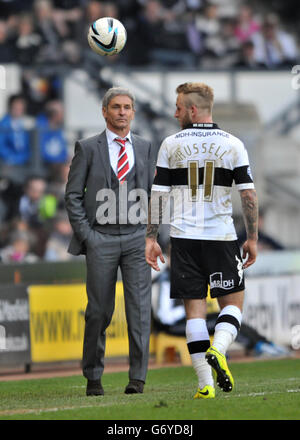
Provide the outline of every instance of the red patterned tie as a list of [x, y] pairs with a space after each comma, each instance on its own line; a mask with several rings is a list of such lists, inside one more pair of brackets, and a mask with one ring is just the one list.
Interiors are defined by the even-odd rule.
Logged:
[[125, 140], [118, 138], [113, 139], [119, 144], [121, 148], [120, 149], [118, 158], [117, 171], [117, 176], [120, 183], [123, 183], [126, 179], [126, 175], [128, 174], [129, 170], [129, 163], [128, 158], [125, 147], [125, 144], [127, 140], [126, 138]]

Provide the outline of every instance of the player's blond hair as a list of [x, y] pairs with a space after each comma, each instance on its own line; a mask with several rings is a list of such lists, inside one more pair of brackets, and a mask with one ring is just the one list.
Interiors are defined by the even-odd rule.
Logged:
[[191, 83], [187, 82], [178, 86], [176, 90], [177, 94], [182, 93], [185, 97], [185, 103], [187, 107], [194, 105], [202, 111], [206, 111], [206, 112], [211, 114], [214, 100], [214, 93], [212, 88], [204, 83], [197, 82]]

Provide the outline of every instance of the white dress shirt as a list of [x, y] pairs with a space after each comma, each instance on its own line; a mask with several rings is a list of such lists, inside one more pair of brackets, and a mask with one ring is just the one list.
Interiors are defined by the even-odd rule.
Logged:
[[117, 175], [117, 168], [119, 152], [121, 147], [120, 146], [114, 139], [116, 138], [127, 139], [127, 141], [125, 145], [126, 152], [128, 157], [129, 167], [129, 171], [131, 170], [135, 162], [134, 153], [131, 137], [131, 133], [129, 132], [126, 137], [127, 138], [122, 138], [108, 129], [107, 127], [106, 130], [106, 134], [108, 146], [110, 161], [111, 166], [116, 175]]

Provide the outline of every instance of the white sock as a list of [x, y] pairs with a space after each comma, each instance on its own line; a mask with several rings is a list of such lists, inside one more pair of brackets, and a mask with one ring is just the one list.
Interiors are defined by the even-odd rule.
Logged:
[[209, 385], [214, 386], [211, 368], [207, 362], [205, 358], [205, 354], [210, 345], [209, 335], [207, 330], [206, 321], [203, 319], [198, 318], [187, 320], [186, 325], [186, 333], [187, 343], [191, 358], [194, 369], [198, 378], [198, 384], [200, 389], [204, 388], [204, 386]]
[[233, 305], [230, 305], [223, 308], [220, 313], [216, 322], [214, 337], [212, 345], [220, 352], [225, 355], [228, 349], [231, 344], [235, 339], [238, 333], [241, 323], [242, 317], [242, 313], [238, 307]]

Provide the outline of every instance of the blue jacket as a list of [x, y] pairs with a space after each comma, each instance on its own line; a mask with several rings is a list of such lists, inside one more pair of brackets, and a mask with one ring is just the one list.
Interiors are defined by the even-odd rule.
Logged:
[[30, 141], [29, 134], [24, 128], [23, 124], [21, 120], [16, 120], [14, 124], [18, 124], [18, 127], [13, 127], [13, 121], [11, 116], [8, 113], [0, 122], [0, 157], [6, 164], [15, 165], [21, 165], [27, 162], [30, 156]]
[[39, 134], [40, 150], [42, 160], [49, 163], [62, 163], [66, 162], [68, 155], [67, 143], [62, 129], [52, 129], [49, 127], [49, 123], [47, 119], [44, 115], [40, 115], [37, 119], [36, 126], [38, 130]]

